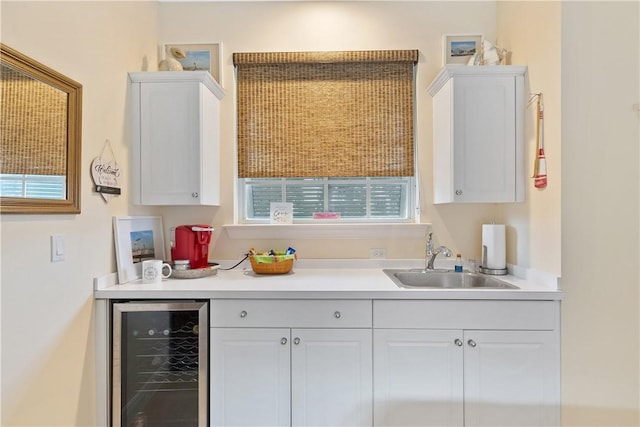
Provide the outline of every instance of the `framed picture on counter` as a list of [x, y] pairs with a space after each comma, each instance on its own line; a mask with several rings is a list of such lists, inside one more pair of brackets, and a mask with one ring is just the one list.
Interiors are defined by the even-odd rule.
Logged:
[[201, 44], [164, 44], [164, 51], [165, 58], [176, 58], [181, 64], [184, 71], [208, 71], [215, 80], [222, 86], [221, 63], [222, 48], [221, 43]]
[[141, 264], [143, 260], [150, 259], [165, 260], [165, 251], [162, 218], [158, 216], [123, 216], [113, 218], [114, 236], [118, 276], [118, 283], [122, 284], [141, 278]]
[[443, 37], [443, 65], [454, 64], [459, 64], [463, 65], [467, 63], [470, 58], [478, 52], [481, 47], [483, 36], [482, 34], [445, 34]]

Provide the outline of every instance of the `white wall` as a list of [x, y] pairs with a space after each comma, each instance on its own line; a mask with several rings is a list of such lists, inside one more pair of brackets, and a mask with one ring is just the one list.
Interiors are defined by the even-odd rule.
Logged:
[[566, 296], [563, 303], [562, 328], [563, 423], [567, 425], [640, 426], [639, 390], [640, 338], [639, 308], [640, 304], [639, 196], [640, 192], [639, 169], [640, 113], [632, 107], [640, 101], [640, 2], [562, 2], [562, 15], [562, 284]]

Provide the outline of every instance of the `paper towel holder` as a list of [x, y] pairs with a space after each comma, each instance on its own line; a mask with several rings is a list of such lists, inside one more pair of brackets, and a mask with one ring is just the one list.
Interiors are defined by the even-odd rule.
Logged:
[[507, 275], [508, 273], [507, 268], [499, 269], [492, 269], [485, 267], [487, 263], [487, 246], [483, 244], [481, 264], [478, 268], [479, 272], [484, 274], [493, 275]]

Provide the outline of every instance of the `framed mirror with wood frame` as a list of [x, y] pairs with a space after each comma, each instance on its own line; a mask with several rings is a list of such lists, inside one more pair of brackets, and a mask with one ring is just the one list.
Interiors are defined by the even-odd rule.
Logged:
[[81, 139], [82, 85], [77, 82], [0, 42], [0, 213], [5, 214], [77, 214], [81, 212], [80, 201], [81, 179], [80, 173], [81, 157]]

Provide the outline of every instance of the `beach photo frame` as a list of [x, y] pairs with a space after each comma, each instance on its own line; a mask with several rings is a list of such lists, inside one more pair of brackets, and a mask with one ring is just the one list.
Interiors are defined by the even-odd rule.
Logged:
[[143, 260], [150, 259], [165, 260], [165, 251], [162, 218], [158, 216], [118, 216], [113, 218], [114, 239], [115, 245], [118, 276], [118, 283], [122, 284], [141, 278], [141, 265]]
[[[221, 64], [222, 58], [222, 43], [202, 43], [180, 44], [169, 43], [164, 45], [164, 58], [176, 58], [183, 67], [183, 71], [208, 71], [217, 83], [222, 86]], [[176, 50], [179, 50], [182, 54], [176, 55]]]
[[445, 34], [443, 37], [443, 65], [457, 64], [464, 65], [481, 49], [481, 45], [483, 38], [483, 34]]

